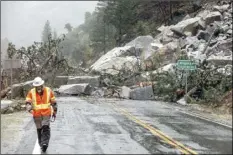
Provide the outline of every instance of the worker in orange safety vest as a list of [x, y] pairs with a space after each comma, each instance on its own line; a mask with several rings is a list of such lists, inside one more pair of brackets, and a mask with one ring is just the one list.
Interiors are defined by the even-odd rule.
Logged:
[[26, 105], [27, 111], [31, 113], [33, 116], [34, 122], [37, 128], [38, 142], [43, 152], [46, 152], [49, 143], [50, 137], [50, 121], [51, 115], [55, 120], [57, 111], [57, 105], [53, 91], [48, 87], [44, 87], [44, 82], [40, 77], [36, 77], [33, 82], [33, 84], [34, 88], [29, 91], [26, 97]]

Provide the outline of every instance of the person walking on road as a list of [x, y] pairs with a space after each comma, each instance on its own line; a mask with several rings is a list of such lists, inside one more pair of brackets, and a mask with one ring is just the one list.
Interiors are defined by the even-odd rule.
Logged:
[[29, 91], [26, 97], [26, 105], [27, 111], [31, 113], [33, 116], [34, 122], [36, 126], [37, 130], [38, 140], [40, 146], [43, 152], [46, 152], [49, 143], [50, 137], [50, 119], [51, 115], [55, 120], [57, 111], [57, 105], [53, 91], [48, 87], [44, 87], [44, 82], [40, 77], [36, 77], [33, 82], [33, 84], [34, 88]]

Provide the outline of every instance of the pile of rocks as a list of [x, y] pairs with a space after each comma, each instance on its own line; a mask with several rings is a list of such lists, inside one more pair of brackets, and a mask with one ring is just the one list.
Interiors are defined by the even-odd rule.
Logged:
[[154, 41], [151, 45], [155, 52], [161, 52], [172, 55], [178, 51], [179, 48], [183, 54], [184, 52], [190, 59], [194, 59], [197, 63], [201, 63], [205, 60], [211, 64], [215, 66], [221, 66], [232, 65], [232, 2], [222, 4], [221, 6], [214, 6], [209, 10], [205, 9], [201, 11], [193, 18], [187, 16], [180, 22], [175, 25], [166, 26], [162, 26], [158, 29], [161, 33], [155, 37]]
[[24, 110], [26, 109], [25, 106], [25, 101], [23, 100], [1, 100], [1, 114], [7, 114], [12, 113], [18, 111]]

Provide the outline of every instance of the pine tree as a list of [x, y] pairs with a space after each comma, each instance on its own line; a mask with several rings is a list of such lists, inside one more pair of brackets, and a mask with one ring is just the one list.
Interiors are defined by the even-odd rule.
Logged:
[[57, 38], [57, 33], [55, 29], [54, 30], [53, 35], [53, 39], [56, 40]]
[[42, 33], [42, 42], [47, 42], [49, 40], [49, 36], [50, 38], [52, 34], [49, 20], [47, 20], [45, 24], [44, 29]]

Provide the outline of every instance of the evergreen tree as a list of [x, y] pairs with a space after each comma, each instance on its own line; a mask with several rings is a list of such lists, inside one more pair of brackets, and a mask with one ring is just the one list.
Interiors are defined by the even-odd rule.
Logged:
[[42, 33], [42, 42], [46, 42], [50, 39], [48, 38], [51, 37], [52, 33], [51, 31], [50, 22], [47, 20], [45, 24], [44, 29]]

